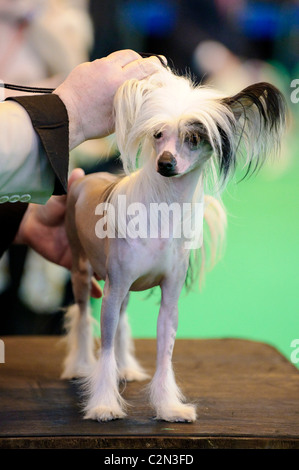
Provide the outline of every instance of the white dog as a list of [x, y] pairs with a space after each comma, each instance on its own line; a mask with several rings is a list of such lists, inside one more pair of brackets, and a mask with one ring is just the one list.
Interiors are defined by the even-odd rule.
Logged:
[[[129, 292], [144, 290], [157, 286], [161, 287], [161, 302], [157, 328], [157, 360], [156, 371], [150, 385], [150, 400], [158, 419], [169, 421], [194, 421], [196, 417], [195, 406], [186, 403], [176, 383], [172, 366], [172, 356], [178, 321], [178, 300], [185, 281], [193, 248], [197, 251], [201, 244], [203, 225], [203, 212], [211, 233], [212, 252], [215, 252], [225, 229], [226, 219], [222, 205], [210, 196], [203, 196], [208, 185], [216, 192], [223, 188], [230, 174], [234, 172], [237, 160], [244, 154], [247, 171], [256, 169], [273, 147], [278, 147], [285, 118], [284, 100], [279, 91], [270, 84], [261, 83], [250, 86], [233, 97], [226, 97], [205, 86], [196, 86], [189, 78], [178, 76], [166, 68], [145, 80], [130, 80], [119, 89], [115, 99], [116, 139], [126, 175], [122, 177], [105, 174], [89, 175], [73, 184], [68, 198], [67, 229], [73, 254], [72, 282], [76, 304], [68, 310], [68, 350], [63, 378], [85, 377], [85, 418], [104, 421], [125, 417], [125, 402], [119, 391], [119, 380], [144, 380], [146, 375], [133, 355], [132, 343], [126, 315]], [[94, 276], [105, 281], [101, 314], [101, 350], [99, 358], [95, 358], [93, 350], [92, 323], [88, 309], [90, 288]], [[164, 218], [168, 209], [172, 209], [172, 217]]]

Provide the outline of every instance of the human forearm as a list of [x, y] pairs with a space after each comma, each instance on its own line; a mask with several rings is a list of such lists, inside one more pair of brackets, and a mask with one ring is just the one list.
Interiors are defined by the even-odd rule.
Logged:
[[9, 99], [20, 104], [24, 109], [30, 119], [34, 131], [38, 137], [39, 149], [38, 153], [39, 163], [42, 169], [46, 169], [45, 173], [41, 170], [40, 179], [43, 180], [49, 178], [54, 178], [54, 194], [64, 194], [67, 189], [69, 154], [69, 147], [68, 142], [69, 138], [68, 123], [68, 116], [65, 106], [58, 96], [51, 94], [50, 95], [30, 96], [25, 96], [10, 98]]
[[52, 193], [54, 185], [54, 175], [52, 170], [43, 150], [40, 145], [38, 138], [34, 130], [30, 119], [25, 109], [15, 102], [11, 101], [0, 103], [0, 169], [0, 203], [21, 201], [22, 202], [45, 202]]

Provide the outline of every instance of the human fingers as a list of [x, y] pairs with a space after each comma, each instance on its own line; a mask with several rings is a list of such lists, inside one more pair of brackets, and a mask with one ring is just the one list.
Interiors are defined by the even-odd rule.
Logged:
[[68, 179], [68, 190], [69, 190], [74, 181], [81, 178], [85, 176], [85, 173], [83, 169], [81, 168], [75, 168], [71, 173]]
[[152, 57], [138, 59], [138, 60], [129, 63], [123, 67], [123, 71], [125, 79], [129, 79], [133, 77], [140, 80], [145, 78], [159, 71], [161, 71], [162, 67], [161, 63], [158, 57], [154, 56], [150, 56]]
[[[40, 206], [40, 219], [44, 221], [49, 226], [57, 224], [64, 218], [66, 207], [67, 195], [62, 195], [58, 196], [52, 196], [47, 202], [46, 206]], [[68, 191], [75, 180], [84, 177], [85, 173], [83, 169], [79, 168], [75, 168], [71, 173], [68, 180]]]
[[124, 49], [126, 50], [122, 50], [116, 51], [110, 54], [105, 58], [108, 59], [108, 60], [117, 64], [122, 67], [123, 67], [132, 62], [138, 60], [142, 58], [140, 54], [139, 54], [133, 50], [129, 49]]
[[94, 277], [92, 277], [91, 282], [91, 296], [94, 298], [101, 298], [103, 294], [101, 286], [98, 283]]
[[150, 53], [140, 52], [141, 57], [143, 58], [152, 57], [156, 57], [160, 60], [161, 64], [165, 67], [167, 67], [168, 63], [168, 62], [165, 56], [160, 54]]
[[124, 50], [116, 51], [108, 55], [108, 56], [105, 58], [117, 63], [123, 67], [132, 62], [137, 60], [141, 60], [145, 58], [152, 58], [157, 57], [160, 62], [164, 67], [167, 66], [167, 61], [166, 57], [160, 54], [146, 53], [143, 52], [139, 53], [133, 50], [128, 49]]

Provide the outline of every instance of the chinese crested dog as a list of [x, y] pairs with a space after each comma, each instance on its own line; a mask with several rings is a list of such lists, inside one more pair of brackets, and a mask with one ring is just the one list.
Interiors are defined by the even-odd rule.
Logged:
[[[269, 154], [278, 149], [285, 120], [285, 108], [283, 96], [275, 87], [267, 83], [257, 83], [246, 88], [234, 96], [227, 97], [208, 87], [194, 84], [188, 77], [179, 76], [167, 68], [142, 81], [130, 80], [121, 86], [115, 97], [115, 134], [125, 174], [120, 176], [99, 173], [86, 176], [73, 184], [68, 197], [67, 230], [73, 254], [72, 281], [75, 303], [66, 313], [68, 350], [62, 378], [83, 377], [85, 418], [104, 421], [125, 417], [126, 403], [119, 391], [119, 381], [144, 380], [147, 376], [135, 357], [126, 311], [130, 291], [148, 290], [155, 286], [161, 287], [161, 300], [157, 326], [157, 352], [156, 369], [149, 386], [149, 398], [158, 420], [192, 422], [197, 418], [194, 404], [188, 404], [176, 382], [172, 365], [172, 356], [178, 321], [178, 300], [186, 279], [194, 253], [201, 253], [201, 263], [207, 251], [213, 257], [218, 251], [225, 232], [226, 222], [225, 211], [217, 196], [235, 170], [238, 160], [242, 160], [248, 174], [254, 172]], [[98, 358], [94, 354], [92, 319], [89, 310], [89, 295], [93, 279], [105, 280], [101, 310], [101, 350]], [[202, 232], [205, 224], [211, 248], [206, 248], [206, 234]]]

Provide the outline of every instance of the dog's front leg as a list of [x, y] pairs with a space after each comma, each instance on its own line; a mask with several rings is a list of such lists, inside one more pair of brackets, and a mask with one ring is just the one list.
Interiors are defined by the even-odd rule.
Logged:
[[114, 347], [115, 336], [118, 324], [121, 305], [127, 293], [123, 288], [113, 286], [107, 277], [105, 284], [101, 313], [101, 353], [97, 364], [92, 374], [88, 379], [87, 384], [88, 401], [85, 407], [85, 418], [101, 421], [107, 421], [124, 417], [125, 400], [121, 397], [118, 389], [119, 381], [118, 371]]
[[162, 286], [162, 298], [158, 320], [157, 333], [157, 364], [156, 371], [151, 384], [150, 391], [151, 402], [156, 411], [156, 419], [174, 422], [172, 421], [190, 422], [196, 420], [196, 415], [195, 406], [191, 405], [185, 404], [183, 395], [176, 383], [172, 365], [172, 356], [176, 333], [178, 320], [178, 298], [181, 290], [179, 284], [167, 281]]
[[149, 377], [137, 360], [134, 354], [134, 344], [127, 316], [126, 308], [129, 300], [129, 293], [125, 299], [121, 307], [120, 313], [120, 317], [117, 329], [115, 341], [115, 353], [120, 376], [120, 380], [131, 381], [141, 381], [147, 379]]

